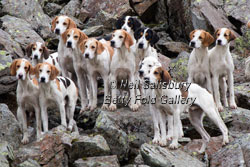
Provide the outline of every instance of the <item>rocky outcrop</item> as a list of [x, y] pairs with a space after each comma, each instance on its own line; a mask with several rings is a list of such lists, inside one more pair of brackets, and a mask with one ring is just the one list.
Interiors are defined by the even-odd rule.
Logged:
[[[21, 0], [23, 1], [15, 0], [10, 1], [8, 0], [2, 0], [1, 2], [3, 6], [3, 11], [12, 16], [20, 18], [26, 21], [31, 25], [32, 29], [36, 30], [43, 38], [48, 38], [51, 32], [50, 29], [50, 25], [51, 19], [46, 15], [44, 13], [41, 6], [38, 2], [39, 1], [29, 0]], [[16, 22], [13, 23], [16, 23], [15, 26], [19, 27]], [[20, 33], [21, 31], [26, 29], [20, 29]]]
[[23, 49], [25, 49], [30, 42], [33, 41], [37, 41], [44, 42], [44, 41], [33, 29], [32, 25], [26, 21], [22, 19], [7, 15], [6, 15], [2, 17], [1, 20], [3, 22], [3, 26], [2, 24], [4, 31], [5, 31], [10, 34], [13, 39], [20, 44]]
[[22, 135], [19, 126], [19, 124], [15, 117], [8, 108], [8, 106], [4, 104], [0, 104], [0, 131], [1, 129], [0, 137], [0, 141], [7, 141], [14, 149], [19, 148]]
[[145, 163], [150, 166], [159, 167], [170, 167], [174, 166], [183, 167], [189, 166], [196, 167], [205, 167], [205, 164], [204, 164], [195, 158], [180, 150], [170, 150], [166, 148], [161, 147], [152, 145], [146, 143], [141, 146], [141, 153]]
[[234, 90], [235, 90], [235, 94], [238, 106], [243, 108], [250, 109], [250, 86], [249, 82], [244, 83], [235, 85]]
[[14, 160], [13, 146], [12, 148], [12, 146], [7, 143], [9, 142], [3, 141], [1, 139], [0, 146], [0, 166], [3, 167], [10, 167], [10, 162]]
[[97, 167], [95, 166], [102, 167], [120, 167], [118, 160], [116, 155], [112, 155], [114, 156], [103, 156], [93, 157], [78, 159], [78, 160], [74, 162], [74, 167]]
[[249, 149], [250, 141], [250, 133], [247, 133], [234, 141], [230, 143], [225, 147], [221, 149], [211, 157], [210, 165], [211, 167], [222, 166], [249, 166], [250, 164], [250, 147]]

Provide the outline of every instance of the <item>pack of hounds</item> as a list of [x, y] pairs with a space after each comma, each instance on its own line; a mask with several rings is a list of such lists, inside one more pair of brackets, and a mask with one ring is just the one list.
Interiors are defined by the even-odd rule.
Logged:
[[[50, 54], [44, 43], [33, 41], [26, 49], [26, 54], [32, 60], [23, 59], [15, 59], [11, 65], [10, 69], [11, 75], [16, 76], [18, 80], [17, 93], [17, 101], [18, 105], [17, 116], [22, 125], [23, 135], [22, 143], [26, 145], [29, 141], [29, 137], [27, 129], [27, 112], [34, 108], [36, 119], [36, 133], [38, 141], [42, 136], [42, 134], [48, 132], [48, 118], [47, 109], [50, 107], [56, 107], [60, 110], [61, 124], [71, 131], [79, 132], [74, 117], [75, 106], [79, 97], [81, 104], [81, 112], [88, 110], [93, 111], [97, 106], [97, 102], [98, 86], [97, 77], [102, 77], [104, 85], [104, 97], [102, 109], [112, 111], [117, 110], [117, 105], [112, 100], [110, 104], [105, 103], [107, 96], [114, 98], [118, 96], [119, 87], [110, 89], [110, 82], [114, 83], [118, 85], [123, 79], [133, 83], [138, 80], [143, 81], [139, 84], [157, 84], [159, 82], [167, 84], [171, 83], [180, 84], [173, 81], [167, 70], [162, 67], [158, 57], [158, 53], [154, 47], [159, 38], [155, 32], [149, 28], [144, 27], [142, 23], [135, 17], [127, 16], [120, 19], [116, 22], [117, 29], [113, 33], [102, 38], [89, 38], [85, 33], [78, 29], [74, 21], [67, 16], [62, 15], [54, 18], [51, 25], [51, 31], [59, 36], [58, 52]], [[138, 111], [142, 104], [135, 100], [136, 96], [150, 97], [154, 96], [158, 99], [165, 95], [169, 97], [181, 96], [182, 98], [195, 97], [194, 105], [186, 104], [162, 104], [157, 100], [155, 104], [149, 104], [149, 109], [153, 119], [154, 133], [153, 143], [163, 146], [167, 146], [167, 140], [171, 140], [170, 148], [174, 149], [178, 148], [178, 139], [184, 136], [180, 116], [183, 111], [189, 111], [190, 121], [204, 140], [199, 152], [204, 152], [209, 141], [210, 137], [203, 126], [203, 118], [205, 114], [216, 124], [223, 134], [223, 144], [229, 143], [228, 130], [220, 116], [219, 111], [223, 110], [220, 97], [222, 97], [223, 105], [235, 109], [237, 108], [234, 97], [233, 78], [234, 64], [229, 49], [229, 43], [236, 38], [233, 32], [226, 28], [220, 28], [215, 33], [215, 38], [209, 33], [203, 30], [195, 30], [190, 33], [190, 45], [193, 49], [188, 64], [188, 83], [192, 83], [188, 89], [165, 89], [161, 88], [151, 89], [142, 89], [142, 85], [140, 85], [140, 89], [125, 89], [129, 94], [130, 102], [128, 106], [134, 112]], [[210, 50], [207, 48], [216, 40], [216, 45]], [[229, 103], [227, 99], [227, 87], [229, 90]], [[168, 120], [168, 125], [166, 130], [166, 120]]]

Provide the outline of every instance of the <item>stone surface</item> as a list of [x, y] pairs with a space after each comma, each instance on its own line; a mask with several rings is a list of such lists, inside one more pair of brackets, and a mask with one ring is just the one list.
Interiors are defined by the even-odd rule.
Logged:
[[[44, 38], [48, 38], [51, 32], [50, 29], [50, 25], [51, 19], [45, 14], [44, 13], [40, 4], [35, 0], [21, 0], [23, 1], [17, 0], [11, 0], [13, 1], [6, 0], [2, 0], [1, 2], [3, 6], [3, 11], [12, 16], [20, 18], [28, 22], [34, 30], [35, 30]], [[20, 31], [22, 30], [26, 30], [24, 29], [20, 29]], [[17, 24], [14, 26], [18, 26]]]
[[116, 155], [112, 155], [114, 156], [105, 156], [91, 157], [79, 159], [78, 160], [74, 162], [74, 167], [97, 167], [95, 166], [102, 167], [120, 167], [118, 160]]
[[[1, 49], [0, 53], [1, 57], [7, 54], [9, 54], [16, 58], [23, 57], [24, 55], [24, 54], [20, 46], [17, 42], [13, 40], [9, 34], [1, 29], [0, 30], [0, 51]], [[7, 52], [4, 52], [5, 51]]]
[[14, 159], [13, 147], [12, 146], [7, 143], [9, 142], [3, 141], [1, 139], [0, 146], [0, 166], [3, 167], [8, 167], [10, 166], [9, 161], [13, 161]]
[[213, 155], [211, 159], [210, 164], [211, 167], [222, 166], [249, 166], [250, 164], [250, 133], [247, 133], [234, 141], [230, 143], [226, 146], [221, 149]]
[[97, 132], [103, 135], [109, 145], [111, 150], [111, 154], [114, 154], [118, 156], [119, 160], [128, 160], [128, 153], [134, 152], [135, 156], [139, 153], [138, 150], [143, 143], [153, 140], [150, 138], [153, 136], [152, 123], [152, 119], [148, 110], [143, 106], [136, 112], [132, 113], [130, 109], [126, 108], [120, 108], [118, 105], [118, 111], [114, 112], [101, 111], [96, 121], [95, 128]]
[[159, 47], [165, 55], [171, 58], [173, 58], [177, 57], [180, 53], [184, 51], [189, 52], [191, 50], [187, 44], [183, 42], [176, 42], [172, 41], [174, 42], [166, 42], [161, 45], [158, 45]]
[[8, 106], [4, 104], [0, 104], [0, 131], [1, 129], [0, 137], [0, 141], [8, 141], [9, 144], [15, 149], [19, 147], [22, 135], [21, 130], [20, 132], [19, 124], [15, 117], [8, 108]]
[[84, 29], [83, 32], [89, 37], [95, 37], [99, 36], [103, 34], [103, 26], [101, 25], [97, 25], [99, 26], [94, 26], [87, 29]]
[[41, 167], [39, 163], [37, 161], [30, 159], [27, 160], [22, 163], [17, 166], [19, 167]]
[[66, 15], [68, 16], [72, 16], [76, 18], [77, 18], [80, 13], [80, 7], [79, 9], [80, 5], [81, 5], [79, 0], [72, 0], [68, 3], [66, 3], [68, 4], [64, 6], [60, 12], [60, 14]]
[[245, 82], [247, 83], [239, 84], [235, 85], [234, 89], [235, 93], [235, 95], [237, 102], [238, 106], [241, 107], [248, 109], [250, 109], [250, 84], [249, 82]]
[[3, 23], [3, 28], [6, 32], [10, 34], [13, 39], [20, 44], [23, 49], [25, 49], [30, 42], [33, 41], [37, 41], [44, 42], [44, 41], [33, 29], [31, 24], [30, 24], [26, 21], [22, 19], [7, 15], [6, 15], [2, 17], [1, 20]]
[[158, 53], [158, 57], [160, 62], [161, 62], [161, 64], [164, 69], [168, 69], [169, 67], [169, 63], [170, 65], [171, 59], [169, 57], [165, 56], [160, 53]]
[[45, 7], [44, 8], [44, 12], [47, 12], [45, 13], [52, 17], [60, 13], [60, 12], [62, 8], [63, 7], [55, 3], [47, 3]]
[[171, 60], [170, 64], [169, 65], [170, 70], [169, 71], [172, 78], [177, 81], [181, 82], [181, 81], [185, 82], [187, 80], [188, 74], [187, 68], [189, 57], [190, 54], [187, 52], [184, 51], [180, 53], [177, 57], [177, 58]]
[[103, 156], [111, 154], [110, 153], [110, 149], [105, 139], [100, 135], [97, 135], [93, 137], [85, 136], [80, 136], [79, 138], [75, 138], [73, 141], [72, 146], [69, 151], [69, 156], [70, 160], [72, 163], [76, 160], [83, 157]]
[[155, 146], [146, 143], [141, 146], [141, 153], [145, 163], [146, 164], [150, 166], [165, 167], [170, 167], [174, 166], [183, 167], [189, 166], [196, 167], [205, 167], [205, 164], [204, 164], [197, 159], [178, 149], [179, 150], [170, 150], [166, 148], [163, 148], [159, 146]]

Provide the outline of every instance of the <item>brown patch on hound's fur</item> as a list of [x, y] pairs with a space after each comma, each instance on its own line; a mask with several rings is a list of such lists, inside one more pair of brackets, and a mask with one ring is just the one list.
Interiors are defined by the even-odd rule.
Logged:
[[114, 54], [114, 48], [110, 46], [110, 44], [108, 42], [107, 44], [103, 44], [108, 50], [108, 51], [110, 55], [110, 59], [111, 61]]
[[99, 55], [105, 50], [104, 46], [100, 41], [96, 40], [96, 45], [97, 45], [96, 49], [97, 55]]
[[202, 31], [201, 35], [202, 39], [202, 44], [207, 47], [211, 45], [214, 41], [214, 39], [212, 35], [210, 33], [203, 30]]
[[51, 70], [50, 76], [50, 80], [54, 80], [59, 74], [59, 71], [55, 66], [48, 63], [45, 63], [50, 66]]
[[72, 29], [67, 29], [62, 35], [63, 42], [66, 43], [68, 36], [69, 35], [71, 35], [72, 31], [74, 31], [73, 36], [74, 38], [73, 39], [77, 41], [78, 45], [86, 39], [88, 39], [88, 36], [79, 29], [77, 28], [70, 28]]
[[32, 81], [34, 85], [38, 86], [38, 82], [36, 78], [33, 78]]
[[58, 78], [56, 80], [57, 89], [60, 91], [61, 91], [60, 84], [60, 82]]
[[42, 54], [45, 59], [48, 59], [49, 55], [49, 52], [47, 47], [43, 44], [42, 46], [43, 52], [43, 54]]
[[130, 47], [134, 44], [133, 40], [129, 33], [124, 30], [120, 30], [123, 32], [124, 36], [124, 43], [126, 48], [130, 51]]
[[187, 98], [188, 96], [188, 89], [186, 92], [186, 88], [187, 87], [183, 86], [182, 87], [180, 90], [183, 98]]
[[82, 55], [85, 51], [85, 45], [87, 41], [88, 40], [84, 40], [83, 42], [79, 44], [79, 48], [80, 48]]
[[[229, 42], [235, 39], [236, 37], [234, 33], [232, 33], [234, 32], [229, 29], [227, 29], [224, 34], [225, 34], [225, 37]], [[221, 29], [217, 29], [215, 33], [216, 39], [218, 38], [221, 32]]]
[[171, 77], [167, 70], [166, 70], [161, 67], [159, 67], [155, 69], [154, 74], [159, 82], [162, 81], [167, 83], [168, 85], [169, 81], [170, 83]]
[[39, 72], [40, 68], [42, 65], [42, 63], [38, 63], [35, 67], [33, 71], [33, 74], [35, 74], [36, 78], [39, 78]]
[[61, 35], [62, 37], [62, 39], [64, 43], [65, 45], [67, 41], [67, 34], [68, 34], [70, 30], [68, 29]]
[[[10, 67], [10, 74], [13, 76], [17, 75], [16, 74], [16, 72], [20, 66], [23, 60], [21, 59], [17, 59], [13, 61]], [[30, 62], [29, 61], [25, 61], [25, 72], [28, 73], [29, 71], [31, 74], [33, 69]]]
[[56, 16], [52, 21], [51, 31], [53, 32], [56, 26], [56, 22], [59, 16]]
[[68, 18], [67, 17], [66, 22], [68, 26], [67, 29], [76, 28], [77, 28], [77, 26], [75, 22], [70, 18]]
[[26, 55], [29, 57], [31, 57], [32, 53], [32, 49], [35, 48], [36, 48], [36, 44], [34, 43], [32, 43], [27, 46], [25, 52], [26, 50]]
[[250, 21], [248, 21], [247, 26], [250, 30]]
[[189, 37], [191, 41], [193, 38], [194, 33], [198, 30], [192, 30], [194, 31], [190, 32]]

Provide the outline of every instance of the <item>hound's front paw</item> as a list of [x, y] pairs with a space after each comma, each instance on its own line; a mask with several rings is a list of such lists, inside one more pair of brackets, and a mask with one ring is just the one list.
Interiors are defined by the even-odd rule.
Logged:
[[230, 106], [231, 109], [237, 109], [237, 105], [235, 103], [231, 103]]
[[109, 109], [111, 111], [115, 111], [117, 108], [118, 107], [114, 104], [110, 104]]
[[90, 111], [94, 111], [97, 107], [98, 106], [94, 105], [90, 107]]
[[24, 136], [22, 140], [21, 141], [22, 144], [26, 144], [30, 141], [29, 140], [28, 136]]
[[172, 142], [169, 146], [170, 149], [177, 149], [178, 147], [178, 142]]
[[108, 110], [109, 109], [108, 104], [103, 104], [101, 109], [104, 110]]
[[222, 105], [220, 105], [222, 104], [218, 105], [218, 110], [219, 112], [223, 112], [224, 109]]
[[159, 144], [160, 140], [160, 138], [159, 137], [155, 137], [152, 141], [153, 144]]
[[138, 111], [138, 107], [139, 108], [137, 104], [132, 104], [129, 106], [132, 111], [134, 112]]
[[167, 139], [160, 139], [159, 144], [159, 145], [163, 147], [167, 145]]
[[223, 140], [222, 145], [225, 145], [229, 143], [229, 139], [228, 136], [224, 137]]
[[166, 139], [170, 141], [172, 140], [173, 135], [167, 135]]

